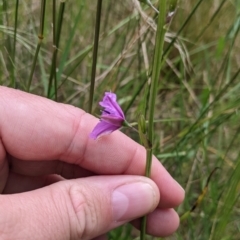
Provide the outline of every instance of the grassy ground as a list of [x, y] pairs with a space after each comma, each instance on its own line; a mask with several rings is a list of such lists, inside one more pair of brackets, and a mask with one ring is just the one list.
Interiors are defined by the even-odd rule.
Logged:
[[[240, 138], [238, 133], [240, 129], [239, 115], [240, 97], [239, 59], [240, 0], [195, 0], [191, 1], [180, 0], [174, 17], [165, 38], [164, 50], [167, 54], [160, 76], [156, 104], [154, 132], [155, 136], [154, 153], [186, 190], [186, 200], [178, 209], [179, 215], [184, 215], [178, 232], [167, 239], [191, 239], [197, 240], [214, 239], [240, 239], [240, 165], [239, 146]], [[46, 14], [41, 14], [41, 0], [21, 0], [16, 8], [17, 1], [9, 0], [1, 0], [0, 31], [0, 84], [17, 88], [83, 108], [88, 111], [89, 95], [93, 56], [93, 41], [94, 37], [97, 1], [56, 1], [56, 9], [53, 8], [53, 1], [46, 1]], [[93, 109], [93, 114], [99, 114], [98, 102], [106, 90], [116, 92], [129, 122], [135, 122], [145, 103], [144, 98], [149, 87], [155, 43], [156, 15], [154, 11], [145, 5], [137, 5], [138, 1], [116, 1], [104, 0], [102, 6], [101, 23]], [[109, 233], [110, 239], [131, 239], [138, 234], [129, 225]], [[32, 67], [38, 44], [39, 50], [36, 66]], [[127, 134], [138, 141], [138, 136], [126, 130]], [[53, 28], [58, 33], [53, 40]], [[174, 45], [169, 49], [170, 43], [174, 38]], [[55, 12], [56, 24], [52, 25]], [[43, 41], [41, 37], [41, 29], [43, 29]], [[55, 77], [54, 65], [57, 70]], [[153, 1], [156, 7], [158, 1]]]

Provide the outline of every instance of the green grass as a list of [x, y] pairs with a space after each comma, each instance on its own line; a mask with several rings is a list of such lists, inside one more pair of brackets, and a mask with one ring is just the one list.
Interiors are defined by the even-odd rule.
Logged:
[[[240, 239], [240, 214], [239, 187], [240, 177], [239, 138], [240, 122], [239, 112], [240, 102], [240, 61], [239, 57], [240, 4], [240, 0], [196, 1], [183, 0], [178, 2], [178, 8], [165, 37], [164, 52], [165, 60], [161, 70], [158, 86], [154, 118], [154, 152], [171, 174], [186, 189], [186, 200], [177, 210], [181, 215], [189, 211], [202, 192], [209, 176], [215, 168], [220, 167], [213, 175], [209, 183], [207, 192], [199, 205], [181, 223], [179, 230], [172, 236], [165, 238], [171, 240]], [[45, 14], [41, 14], [41, 1], [18, 1], [2, 0], [0, 7], [0, 84], [13, 87], [79, 107], [88, 110], [90, 86], [92, 72], [93, 50], [97, 1], [67, 1], [63, 4], [56, 0], [56, 7], [53, 9], [53, 1], [46, 1]], [[144, 96], [148, 96], [148, 81], [151, 77], [157, 19], [156, 13], [143, 3], [141, 15], [133, 9], [133, 1], [116, 1], [104, 0], [102, 4], [101, 20], [92, 111], [95, 116], [99, 114], [98, 102], [105, 91], [110, 90], [117, 93], [120, 103], [125, 111], [128, 122], [136, 122], [139, 112], [142, 112], [146, 103]], [[140, 234], [128, 225], [112, 231], [109, 235], [109, 239], [132, 239]], [[43, 34], [35, 66], [33, 64], [39, 42], [38, 34]], [[138, 135], [125, 130], [128, 135], [138, 141]], [[156, 8], [158, 1], [152, 1]], [[149, 19], [144, 18], [144, 14], [149, 15]], [[53, 71], [56, 65], [58, 72]], [[51, 24], [55, 18], [55, 24]]]

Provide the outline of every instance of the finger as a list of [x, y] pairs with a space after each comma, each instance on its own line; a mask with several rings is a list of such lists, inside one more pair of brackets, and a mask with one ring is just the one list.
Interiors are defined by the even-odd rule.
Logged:
[[[147, 230], [148, 234], [153, 236], [160, 237], [164, 237], [168, 236], [172, 234], [176, 231], [179, 226], [179, 217], [177, 213], [172, 209], [156, 209], [154, 212], [150, 213], [147, 217]], [[138, 219], [133, 221], [132, 222], [133, 225], [140, 230], [141, 222], [141, 221], [142, 220]]]
[[[154, 210], [158, 204], [159, 198], [159, 192], [155, 183], [149, 179], [144, 177], [132, 176], [102, 176], [100, 177], [91, 177], [83, 179], [61, 181], [50, 186], [33, 191], [19, 194], [5, 195], [0, 195], [0, 212], [1, 236], [5, 236], [9, 239], [32, 239], [32, 235], [36, 240], [41, 239], [91, 239], [100, 235], [126, 222], [137, 218]], [[22, 230], [27, 228], [27, 232]]]
[[[51, 160], [58, 159], [70, 163], [75, 164], [99, 174], [125, 174], [144, 175], [146, 156], [145, 149], [141, 146], [120, 132], [117, 131], [96, 141], [89, 139], [89, 135], [93, 128], [97, 124], [98, 120], [92, 116], [85, 113], [81, 110], [67, 105], [59, 104], [41, 97], [6, 88], [0, 87], [0, 112], [2, 113], [0, 117], [0, 126], [2, 139], [5, 149], [14, 157], [25, 160]], [[161, 199], [160, 206], [169, 208], [178, 205], [184, 199], [184, 191], [168, 173], [155, 157], [153, 160], [151, 177], [157, 184], [161, 192]]]
[[16, 159], [17, 158], [11, 158], [10, 163], [11, 167], [11, 171], [22, 175], [31, 176], [39, 176], [51, 174], [57, 174], [67, 179], [71, 179], [85, 177], [92, 176], [93, 174], [92, 172], [81, 167], [80, 166], [61, 161], [56, 160], [42, 161], [32, 161], [28, 160], [28, 161]]
[[0, 138], [0, 192], [2, 192], [6, 184], [8, 176], [9, 168], [9, 167], [6, 157], [6, 152], [2, 144], [1, 143], [1, 136]]
[[[84, 177], [92, 176], [95, 174], [94, 173], [78, 166], [77, 165], [69, 164], [65, 162], [55, 160], [51, 161], [43, 161], [45, 162], [37, 161], [29, 161], [19, 160], [15, 158], [11, 160], [11, 171], [18, 174], [28, 176], [39, 176], [51, 174], [57, 174], [61, 176], [66, 179], [72, 179]], [[166, 203], [165, 205], [161, 204], [160, 203], [160, 207], [162, 207], [175, 204], [177, 203], [172, 204], [173, 203]], [[156, 173], [156, 177], [152, 177], [158, 181], [158, 178], [162, 178], [157, 174], [162, 174], [160, 173]], [[170, 184], [167, 178], [166, 180], [166, 184], [169, 184], [170, 189], [171, 187], [171, 181]], [[168, 197], [164, 191], [163, 191], [162, 195], [166, 198]], [[41, 186], [37, 184], [37, 185], [34, 189], [40, 188]], [[175, 182], [173, 179], [173, 184], [175, 184]], [[28, 178], [26, 177], [26, 182]], [[44, 182], [44, 177], [42, 179]], [[134, 170], [135, 169], [133, 169], [132, 174]], [[15, 182], [19, 183], [18, 181]], [[24, 187], [21, 188], [24, 189]]]
[[8, 180], [2, 193], [5, 194], [12, 194], [25, 192], [30, 191], [44, 187], [65, 179], [58, 175], [48, 175], [37, 177], [31, 177], [14, 173], [10, 172], [8, 178]]

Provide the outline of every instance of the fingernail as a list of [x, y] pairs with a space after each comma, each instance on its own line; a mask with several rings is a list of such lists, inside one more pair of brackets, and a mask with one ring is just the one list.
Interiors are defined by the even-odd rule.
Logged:
[[119, 187], [114, 190], [112, 194], [112, 202], [113, 216], [113, 220], [118, 221], [124, 221], [133, 219], [144, 215], [152, 211], [157, 204], [157, 197], [152, 186], [149, 184], [141, 182], [137, 182], [133, 183], [130, 183]]
[[182, 195], [185, 195], [185, 191], [183, 187], [175, 180], [176, 184], [179, 186], [179, 190], [182, 192]]

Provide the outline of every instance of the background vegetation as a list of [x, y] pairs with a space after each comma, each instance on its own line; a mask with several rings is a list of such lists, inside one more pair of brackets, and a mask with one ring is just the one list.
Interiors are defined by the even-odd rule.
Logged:
[[[179, 0], [176, 13], [171, 22], [165, 40], [164, 50], [167, 54], [160, 76], [155, 118], [155, 137], [154, 152], [172, 175], [186, 190], [186, 201], [176, 210], [183, 216], [179, 231], [168, 239], [192, 239], [196, 240], [215, 239], [240, 239], [240, 173], [239, 138], [240, 122], [239, 112], [240, 102], [240, 53], [239, 29], [240, 25], [240, 0]], [[13, 87], [62, 102], [74, 105], [87, 110], [93, 57], [92, 58], [97, 2], [84, 0], [74, 1], [56, 1], [56, 9], [53, 1], [46, 1], [45, 13], [41, 12], [41, 0], [0, 0], [0, 84]], [[99, 114], [98, 102], [102, 97], [104, 92], [110, 90], [117, 93], [119, 101], [125, 112], [129, 122], [135, 122], [144, 104], [143, 97], [147, 92], [155, 42], [156, 14], [151, 8], [134, 0], [124, 1], [103, 0], [102, 7], [100, 35], [93, 109], [94, 114]], [[108, 234], [110, 239], [132, 239], [139, 234], [129, 226], [124, 226]], [[123, 131], [138, 141], [138, 136], [127, 130]], [[52, 24], [54, 16], [57, 24]], [[54, 39], [52, 31], [57, 32]], [[39, 49], [38, 58], [34, 57]], [[169, 43], [174, 39], [173, 47]], [[152, 3], [157, 6], [158, 0]], [[35, 59], [37, 65], [33, 68]], [[56, 65], [57, 71], [53, 71]]]

